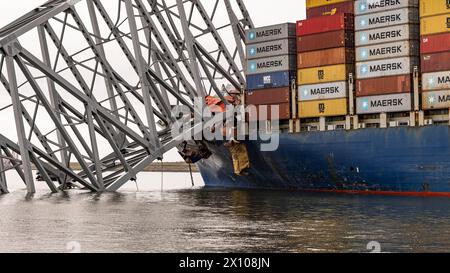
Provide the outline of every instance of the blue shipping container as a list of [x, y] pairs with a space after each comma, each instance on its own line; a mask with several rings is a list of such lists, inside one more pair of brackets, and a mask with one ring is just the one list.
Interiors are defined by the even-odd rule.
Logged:
[[249, 75], [246, 77], [247, 81], [247, 90], [255, 90], [267, 88], [273, 88], [286, 87], [290, 85], [295, 78], [295, 71], [280, 71], [282, 72], [260, 73], [262, 74]]

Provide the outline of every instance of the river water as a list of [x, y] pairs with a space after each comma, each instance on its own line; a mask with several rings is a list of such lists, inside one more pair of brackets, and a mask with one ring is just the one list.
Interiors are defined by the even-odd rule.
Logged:
[[418, 198], [340, 195], [330, 194], [311, 194], [292, 192], [203, 189], [200, 175], [195, 175], [196, 186], [192, 189], [189, 174], [165, 174], [162, 193], [159, 174], [145, 174], [139, 178], [138, 191], [135, 184], [129, 184], [118, 193], [96, 194], [79, 191], [71, 191], [66, 193], [48, 194], [43, 184], [38, 186], [39, 190], [34, 196], [27, 196], [22, 184], [10, 185], [11, 193], [0, 197], [0, 252], [68, 252], [72, 251], [91, 252], [369, 252], [368, 244], [385, 252], [448, 252], [450, 248], [450, 198]]

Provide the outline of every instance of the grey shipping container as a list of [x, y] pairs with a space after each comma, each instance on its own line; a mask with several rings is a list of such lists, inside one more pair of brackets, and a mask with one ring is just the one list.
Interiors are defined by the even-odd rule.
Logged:
[[254, 59], [266, 57], [276, 56], [283, 55], [296, 54], [296, 38], [291, 38], [289, 39], [285, 39], [266, 42], [248, 45], [246, 46], [247, 56], [246, 54], [247, 59]]
[[348, 91], [348, 82], [344, 81], [339, 82], [333, 82], [320, 84], [304, 85], [298, 87], [299, 97], [298, 95], [299, 101], [307, 101], [328, 99], [332, 99], [343, 98], [347, 97]]
[[291, 38], [296, 38], [296, 23], [285, 23], [281, 24], [252, 29], [246, 31], [246, 45], [251, 44], [276, 40]]
[[251, 75], [255, 74], [275, 72], [282, 71], [288, 71], [296, 70], [297, 61], [296, 59], [296, 55], [284, 55], [280, 56], [270, 57], [265, 58], [255, 59], [247, 61], [247, 71], [246, 75]]
[[419, 24], [419, 12], [417, 8], [402, 8], [404, 9], [393, 10], [355, 17], [355, 30], [358, 31], [379, 28], [405, 24]]
[[[355, 15], [360, 15], [378, 12], [408, 7], [419, 7], [419, 0], [364, 0], [360, 0], [355, 2], [355, 7], [354, 9]], [[435, 0], [428, 0], [433, 1]]]
[[357, 114], [364, 114], [383, 113], [398, 112], [411, 111], [412, 107], [411, 102], [411, 93], [402, 93], [400, 94], [396, 94], [376, 96], [362, 97], [357, 98]]
[[403, 41], [362, 47], [358, 47], [356, 50], [356, 62], [376, 60], [378, 59], [395, 58], [409, 56], [419, 56], [420, 52], [420, 45], [418, 41], [410, 40]]
[[363, 79], [390, 76], [409, 74], [413, 72], [413, 67], [419, 65], [419, 57], [400, 57], [402, 58], [385, 59], [373, 61], [365, 62], [360, 62], [356, 64], [356, 75], [357, 79]]
[[423, 73], [422, 76], [422, 90], [427, 90], [450, 89], [450, 71], [444, 71], [440, 72], [428, 73]]
[[355, 42], [356, 46], [362, 46], [393, 42], [405, 40], [418, 40], [420, 31], [418, 24], [404, 24], [406, 25], [401, 25], [369, 30], [356, 32], [355, 37]]

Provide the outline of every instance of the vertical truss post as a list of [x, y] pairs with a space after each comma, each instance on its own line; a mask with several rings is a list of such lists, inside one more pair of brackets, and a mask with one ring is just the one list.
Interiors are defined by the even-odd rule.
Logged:
[[9, 193], [8, 191], [6, 177], [5, 171], [4, 160], [2, 156], [3, 154], [1, 147], [0, 150], [0, 194], [4, 194]]
[[19, 145], [22, 163], [22, 167], [24, 175], [24, 181], [26, 185], [28, 193], [34, 193], [36, 191], [32, 173], [30, 157], [29, 152], [29, 142], [28, 142], [23, 122], [21, 102], [20, 100], [18, 88], [14, 62], [14, 58], [12, 55], [14, 50], [12, 46], [8, 46], [9, 48], [10, 54], [5, 57], [7, 70], [8, 74], [8, 78], [10, 85], [12, 104], [13, 108], [17, 134]]

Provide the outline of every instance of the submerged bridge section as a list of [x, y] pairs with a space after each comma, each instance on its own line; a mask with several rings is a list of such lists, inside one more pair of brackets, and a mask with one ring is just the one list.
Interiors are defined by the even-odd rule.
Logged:
[[[241, 90], [245, 83], [243, 74], [245, 29], [254, 27], [242, 0], [50, 0], [0, 30], [0, 116], [2, 124], [0, 128], [0, 193], [8, 193], [6, 174], [7, 170], [15, 170], [24, 182], [29, 193], [35, 192], [36, 177], [32, 175], [32, 165], [38, 170], [40, 180], [45, 181], [52, 192], [67, 188], [75, 182], [92, 191], [116, 191], [154, 161], [162, 158], [166, 152], [180, 145], [184, 139], [173, 134], [171, 129], [178, 117], [172, 114], [174, 105], [184, 105], [193, 113], [199, 110], [195, 107], [194, 99], [210, 95], [219, 97], [226, 103], [224, 96], [229, 89]], [[75, 164], [80, 167], [81, 171], [70, 168]]]

